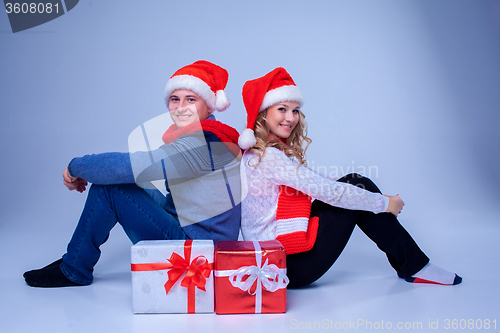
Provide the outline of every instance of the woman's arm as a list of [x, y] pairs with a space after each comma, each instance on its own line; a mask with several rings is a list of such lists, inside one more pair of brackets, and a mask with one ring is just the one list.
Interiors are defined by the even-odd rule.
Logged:
[[[314, 198], [334, 206], [349, 209], [371, 211], [375, 213], [385, 212], [390, 201], [380, 194], [367, 191], [363, 189], [347, 183], [338, 182], [320, 175], [306, 167], [300, 166], [289, 158], [282, 152], [275, 148], [267, 148], [265, 153], [257, 167], [260, 169], [261, 176], [268, 181], [277, 185], [286, 185], [302, 192]], [[256, 161], [250, 160], [250, 165]]]

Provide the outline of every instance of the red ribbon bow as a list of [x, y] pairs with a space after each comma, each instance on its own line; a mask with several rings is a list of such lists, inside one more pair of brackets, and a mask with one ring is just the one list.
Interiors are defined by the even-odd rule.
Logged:
[[208, 261], [203, 255], [196, 258], [189, 264], [189, 258], [184, 259], [176, 253], [173, 253], [168, 261], [171, 263], [172, 267], [168, 272], [168, 276], [169, 278], [165, 285], [165, 289], [167, 294], [180, 277], [185, 273], [186, 273], [181, 282], [181, 286], [188, 288], [191, 286], [195, 286], [201, 290], [205, 291], [206, 280], [210, 275], [212, 268]]
[[185, 273], [186, 273], [181, 282], [181, 286], [188, 288], [188, 313], [195, 313], [195, 287], [205, 291], [206, 280], [210, 275], [213, 268], [213, 263], [209, 263], [205, 256], [198, 256], [190, 262], [192, 244], [192, 240], [186, 240], [184, 247], [184, 258], [174, 252], [168, 260], [169, 263], [132, 264], [131, 265], [132, 271], [142, 271], [163, 270], [168, 269], [168, 280], [164, 285], [166, 293], [167, 294], [173, 286], [181, 277]]

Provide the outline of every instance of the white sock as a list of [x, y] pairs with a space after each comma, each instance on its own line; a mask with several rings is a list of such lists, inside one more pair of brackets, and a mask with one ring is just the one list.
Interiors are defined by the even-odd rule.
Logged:
[[[415, 278], [420, 280], [415, 280], [414, 283], [434, 283], [446, 285], [452, 285], [457, 282], [455, 280], [456, 274], [448, 271], [437, 266], [429, 262], [426, 266], [425, 266], [418, 272], [411, 277]], [[425, 281], [418, 281], [423, 280]]]

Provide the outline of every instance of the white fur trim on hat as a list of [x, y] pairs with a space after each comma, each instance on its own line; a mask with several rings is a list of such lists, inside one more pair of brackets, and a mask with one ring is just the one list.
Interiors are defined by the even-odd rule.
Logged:
[[177, 75], [168, 80], [164, 92], [164, 96], [168, 106], [168, 100], [172, 92], [178, 89], [185, 89], [190, 90], [194, 92], [198, 95], [205, 101], [207, 105], [212, 111], [216, 109], [216, 96], [207, 83], [197, 77], [189, 75]]
[[241, 133], [238, 139], [238, 144], [240, 148], [245, 149], [245, 150], [253, 147], [256, 143], [256, 139], [254, 135], [254, 131], [252, 129], [246, 128]]
[[218, 90], [216, 94], [216, 98], [215, 107], [218, 111], [223, 111], [227, 109], [230, 105], [230, 102], [224, 90]]
[[268, 91], [265, 96], [259, 109], [259, 112], [264, 110], [273, 105], [280, 102], [291, 101], [299, 102], [299, 106], [302, 106], [304, 101], [302, 93], [299, 87], [292, 85], [287, 86], [282, 86], [272, 90]]

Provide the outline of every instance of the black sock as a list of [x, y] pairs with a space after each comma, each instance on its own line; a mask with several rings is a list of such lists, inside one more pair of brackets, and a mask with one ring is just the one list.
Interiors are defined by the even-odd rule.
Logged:
[[28, 278], [37, 272], [38, 272], [44, 269], [48, 268], [52, 266], [59, 265], [62, 263], [63, 259], [64, 258], [61, 258], [44, 267], [40, 269], [31, 270], [24, 273], [23, 276], [25, 279]]
[[33, 287], [43, 287], [47, 288], [54, 287], [81, 286], [81, 284], [76, 283], [70, 280], [65, 276], [61, 270], [60, 265], [63, 259], [61, 259], [41, 269], [29, 271], [24, 273], [24, 277], [27, 284]]

